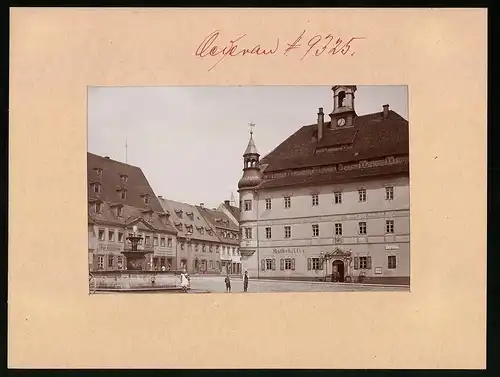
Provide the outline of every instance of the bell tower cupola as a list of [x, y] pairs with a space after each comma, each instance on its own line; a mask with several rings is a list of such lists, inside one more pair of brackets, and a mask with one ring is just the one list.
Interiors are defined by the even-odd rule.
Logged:
[[335, 129], [350, 127], [354, 126], [354, 120], [356, 116], [355, 107], [355, 93], [358, 88], [354, 85], [337, 85], [332, 87], [333, 95], [333, 110], [330, 114], [331, 119], [330, 128]]
[[251, 188], [259, 185], [262, 181], [262, 174], [259, 167], [259, 159], [260, 155], [257, 150], [255, 143], [253, 139], [253, 130], [254, 124], [250, 124], [250, 138], [246, 149], [243, 155], [244, 163], [243, 171], [243, 175], [238, 184], [238, 189]]

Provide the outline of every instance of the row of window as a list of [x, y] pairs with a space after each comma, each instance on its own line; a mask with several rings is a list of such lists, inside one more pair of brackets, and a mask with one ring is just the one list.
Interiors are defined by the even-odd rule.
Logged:
[[[353, 266], [354, 270], [363, 269], [372, 269], [372, 261], [371, 256], [361, 256], [359, 257], [354, 257], [353, 262]], [[307, 270], [324, 270], [324, 265], [323, 260], [320, 258], [307, 258]], [[276, 271], [276, 259], [272, 258], [268, 258], [264, 259], [261, 259], [261, 271], [269, 270]], [[280, 259], [280, 270], [295, 270], [295, 258], [286, 258], [284, 259]], [[388, 255], [387, 258], [387, 269], [397, 269], [397, 257], [394, 255]]]
[[[140, 246], [143, 242], [147, 246], [151, 246], [151, 240], [153, 240], [153, 245], [158, 247], [158, 243], [162, 247], [172, 247], [172, 238], [170, 237], [167, 238], [163, 236], [157, 236], [159, 235], [154, 236], [139, 234], [138, 237], [143, 237], [138, 243]], [[108, 229], [107, 239], [106, 236], [106, 231], [103, 229], [98, 229], [98, 237], [99, 241], [106, 241], [122, 243], [124, 242], [124, 233], [120, 231], [116, 232], [116, 231], [112, 229]], [[130, 233], [127, 235], [131, 236], [134, 234]]]
[[[103, 169], [101, 168], [94, 168], [95, 172], [96, 170], [96, 174], [98, 177], [102, 177], [103, 175]], [[128, 181], [128, 176], [125, 174], [119, 174], [122, 181], [122, 182], [127, 183]]]
[[[123, 188], [122, 188], [118, 190], [117, 191], [120, 199], [125, 200], [127, 197], [127, 189]], [[95, 182], [93, 183], [92, 184], [94, 193], [99, 194], [101, 193], [101, 185], [99, 182]], [[145, 194], [147, 195], [141, 195], [145, 204], [149, 204], [150, 200], [150, 199], [149, 195]]]
[[[124, 267], [123, 263], [124, 261], [123, 256], [119, 256], [109, 255], [107, 258], [107, 269], [121, 269]], [[98, 256], [97, 255], [96, 260], [97, 261], [96, 266], [98, 270], [101, 270], [105, 269], [105, 256]]]
[[[103, 175], [103, 169], [99, 168], [95, 168], [96, 174], [98, 177], [102, 177]], [[119, 174], [121, 179], [123, 183], [127, 183], [128, 181], [128, 176], [125, 174]]]
[[[109, 255], [106, 257], [102, 255], [98, 255], [96, 258], [96, 268], [99, 270], [104, 270], [105, 268], [109, 270], [118, 269], [124, 269], [124, 257], [122, 256]], [[172, 268], [173, 260], [172, 258], [158, 257], [153, 257], [153, 268], [156, 270], [161, 270], [164, 266], [166, 270]], [[105, 261], [107, 261], [107, 265], [105, 267]]]
[[[385, 200], [394, 200], [394, 186], [387, 186], [385, 189]], [[358, 202], [367, 202], [367, 193], [366, 189], [358, 189]], [[338, 191], [334, 193], [333, 204], [342, 204], [342, 191]], [[319, 206], [319, 194], [311, 194], [311, 206]], [[252, 211], [252, 200], [244, 200], [243, 207], [244, 211]], [[286, 209], [291, 208], [291, 197], [286, 195], [283, 199], [284, 208]], [[272, 198], [265, 198], [265, 210], [272, 210]]]
[[[367, 235], [367, 224], [364, 220], [358, 223], [358, 235]], [[394, 234], [394, 220], [386, 220], [385, 233], [388, 234]], [[334, 236], [343, 236], [343, 223], [334, 223]], [[288, 226], [284, 226], [284, 238], [292, 238], [292, 229], [290, 225], [286, 225]], [[312, 237], [319, 237], [320, 233], [319, 230], [319, 224], [312, 224]], [[265, 239], [272, 239], [272, 227], [265, 227]], [[252, 234], [253, 228], [245, 228], [244, 231], [245, 238], [250, 239], [252, 238]]]
[[[190, 251], [194, 249], [195, 252], [198, 252], [200, 250], [199, 246], [201, 245], [201, 250], [202, 252], [206, 252], [207, 251], [206, 247], [207, 245], [203, 244], [191, 243], [188, 246]], [[239, 255], [239, 252], [237, 248], [231, 248], [227, 247], [227, 254], [230, 255]], [[216, 252], [218, 253], [222, 251], [222, 254], [226, 254], [226, 247], [218, 246], [216, 246]], [[179, 244], [181, 250], [185, 250], [185, 242], [180, 242]], [[209, 252], [213, 252], [214, 250], [214, 245], [208, 245], [208, 250]]]

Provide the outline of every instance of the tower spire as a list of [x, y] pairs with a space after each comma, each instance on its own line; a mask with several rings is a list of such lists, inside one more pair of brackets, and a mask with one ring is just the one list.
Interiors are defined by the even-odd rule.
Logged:
[[255, 143], [253, 139], [253, 129], [255, 126], [255, 124], [253, 123], [249, 123], [250, 133], [250, 138], [248, 143], [247, 148], [244, 154], [245, 155], [253, 154], [254, 155], [259, 155], [259, 154], [255, 145]]
[[244, 173], [238, 184], [238, 189], [253, 187], [257, 186], [262, 180], [262, 174], [259, 167], [259, 159], [260, 155], [256, 147], [253, 137], [253, 127], [255, 127], [255, 123], [250, 123], [250, 136], [247, 147], [245, 151], [243, 156], [244, 160], [244, 167], [243, 169]]

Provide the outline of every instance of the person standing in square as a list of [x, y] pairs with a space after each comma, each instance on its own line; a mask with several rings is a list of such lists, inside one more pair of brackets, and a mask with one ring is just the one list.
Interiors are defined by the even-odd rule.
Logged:
[[245, 271], [243, 283], [244, 288], [244, 292], [247, 292], [248, 290], [248, 280], [249, 280], [248, 276], [248, 272], [246, 271]]
[[231, 284], [229, 276], [229, 274], [227, 274], [225, 278], [226, 292], [231, 292]]

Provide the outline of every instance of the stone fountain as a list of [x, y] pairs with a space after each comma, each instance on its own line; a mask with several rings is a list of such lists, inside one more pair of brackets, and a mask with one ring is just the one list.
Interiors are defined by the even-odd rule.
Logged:
[[103, 271], [94, 271], [90, 273], [89, 284], [90, 292], [103, 291], [126, 292], [155, 291], [180, 291], [180, 275], [181, 271], [172, 270], [168, 271], [155, 271], [148, 262], [154, 249], [145, 247], [137, 248], [142, 238], [137, 232], [137, 227], [133, 226], [133, 235], [126, 237], [131, 246], [125, 248], [122, 253], [125, 258], [125, 265], [124, 269]]

